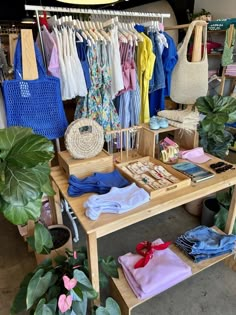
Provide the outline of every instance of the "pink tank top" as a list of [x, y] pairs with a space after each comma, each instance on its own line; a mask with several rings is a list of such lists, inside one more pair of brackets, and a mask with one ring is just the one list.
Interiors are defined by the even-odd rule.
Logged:
[[119, 44], [120, 50], [121, 62], [122, 74], [124, 85], [124, 89], [119, 92], [118, 95], [122, 94], [127, 91], [134, 90], [136, 89], [136, 67], [134, 59], [135, 47], [136, 46], [129, 44], [131, 43], [126, 43], [120, 42]]

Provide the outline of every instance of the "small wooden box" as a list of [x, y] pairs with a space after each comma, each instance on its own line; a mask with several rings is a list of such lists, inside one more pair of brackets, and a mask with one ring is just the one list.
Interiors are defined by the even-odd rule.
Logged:
[[64, 170], [68, 177], [71, 175], [74, 175], [81, 178], [86, 177], [91, 175], [95, 172], [110, 172], [114, 170], [113, 157], [104, 151], [100, 152], [97, 156], [91, 158], [85, 159], [75, 159], [67, 152], [69, 151], [62, 151], [58, 153], [58, 160], [60, 167]]
[[[140, 187], [144, 189], [150, 194], [150, 198], [152, 199], [165, 194], [176, 191], [177, 190], [191, 185], [191, 179], [187, 176], [179, 172], [174, 169], [169, 165], [165, 164], [160, 161], [148, 156], [134, 160], [130, 162], [121, 163], [116, 165], [117, 168], [121, 173], [123, 175], [132, 182], [134, 182]], [[162, 188], [155, 189], [146, 184], [136, 180], [126, 168], [124, 168], [128, 165], [136, 162], [151, 162], [158, 166], [161, 166], [165, 168], [168, 172], [179, 180], [179, 182], [175, 183], [170, 183], [170, 185]], [[153, 177], [148, 174], [149, 173], [146, 174], [150, 176], [151, 177]], [[153, 180], [155, 180], [154, 177]]]

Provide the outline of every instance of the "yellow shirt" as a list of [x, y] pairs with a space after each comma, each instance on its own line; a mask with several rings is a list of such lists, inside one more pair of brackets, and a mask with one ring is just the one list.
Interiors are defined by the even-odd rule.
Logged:
[[143, 38], [143, 42], [139, 42], [137, 55], [138, 77], [139, 82], [140, 86], [141, 101], [140, 122], [143, 123], [148, 123], [150, 119], [149, 104], [149, 96], [148, 98], [149, 90], [149, 81], [151, 80], [156, 56], [153, 52], [153, 47], [151, 39], [143, 33], [141, 33], [141, 34]]

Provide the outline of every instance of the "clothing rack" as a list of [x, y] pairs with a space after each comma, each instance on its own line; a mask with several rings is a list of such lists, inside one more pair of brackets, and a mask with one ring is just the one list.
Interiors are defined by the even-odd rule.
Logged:
[[[44, 62], [46, 66], [46, 62], [45, 53], [42, 37], [39, 18], [39, 11], [53, 12], [58, 13], [76, 14], [95, 15], [114, 16], [118, 17], [121, 16], [125, 17], [144, 18], [151, 18], [156, 19], [161, 18], [162, 23], [164, 18], [170, 18], [170, 14], [168, 13], [150, 13], [142, 12], [122, 11], [108, 10], [88, 9], [64, 7], [43, 6], [25, 5], [25, 10], [28, 11], [35, 11], [36, 18], [39, 35], [40, 42], [42, 49], [42, 53]], [[56, 139], [57, 152], [58, 151], [60, 151], [60, 146], [59, 139]]]
[[28, 11], [33, 11], [37, 12], [40, 11], [55, 12], [62, 13], [66, 13], [91, 14], [117, 16], [138, 17], [159, 18], [170, 18], [170, 14], [168, 13], [151, 13], [139, 12], [111, 10], [87, 9], [61, 7], [41, 6], [25, 5], [25, 10]]

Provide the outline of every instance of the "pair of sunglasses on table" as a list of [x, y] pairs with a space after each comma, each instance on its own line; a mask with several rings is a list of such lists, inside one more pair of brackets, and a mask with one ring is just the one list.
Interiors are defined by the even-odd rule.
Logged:
[[227, 163], [226, 163], [222, 161], [223, 162], [218, 162], [210, 165], [211, 168], [217, 173], [221, 173], [226, 171], [230, 169], [235, 169], [234, 165]]

